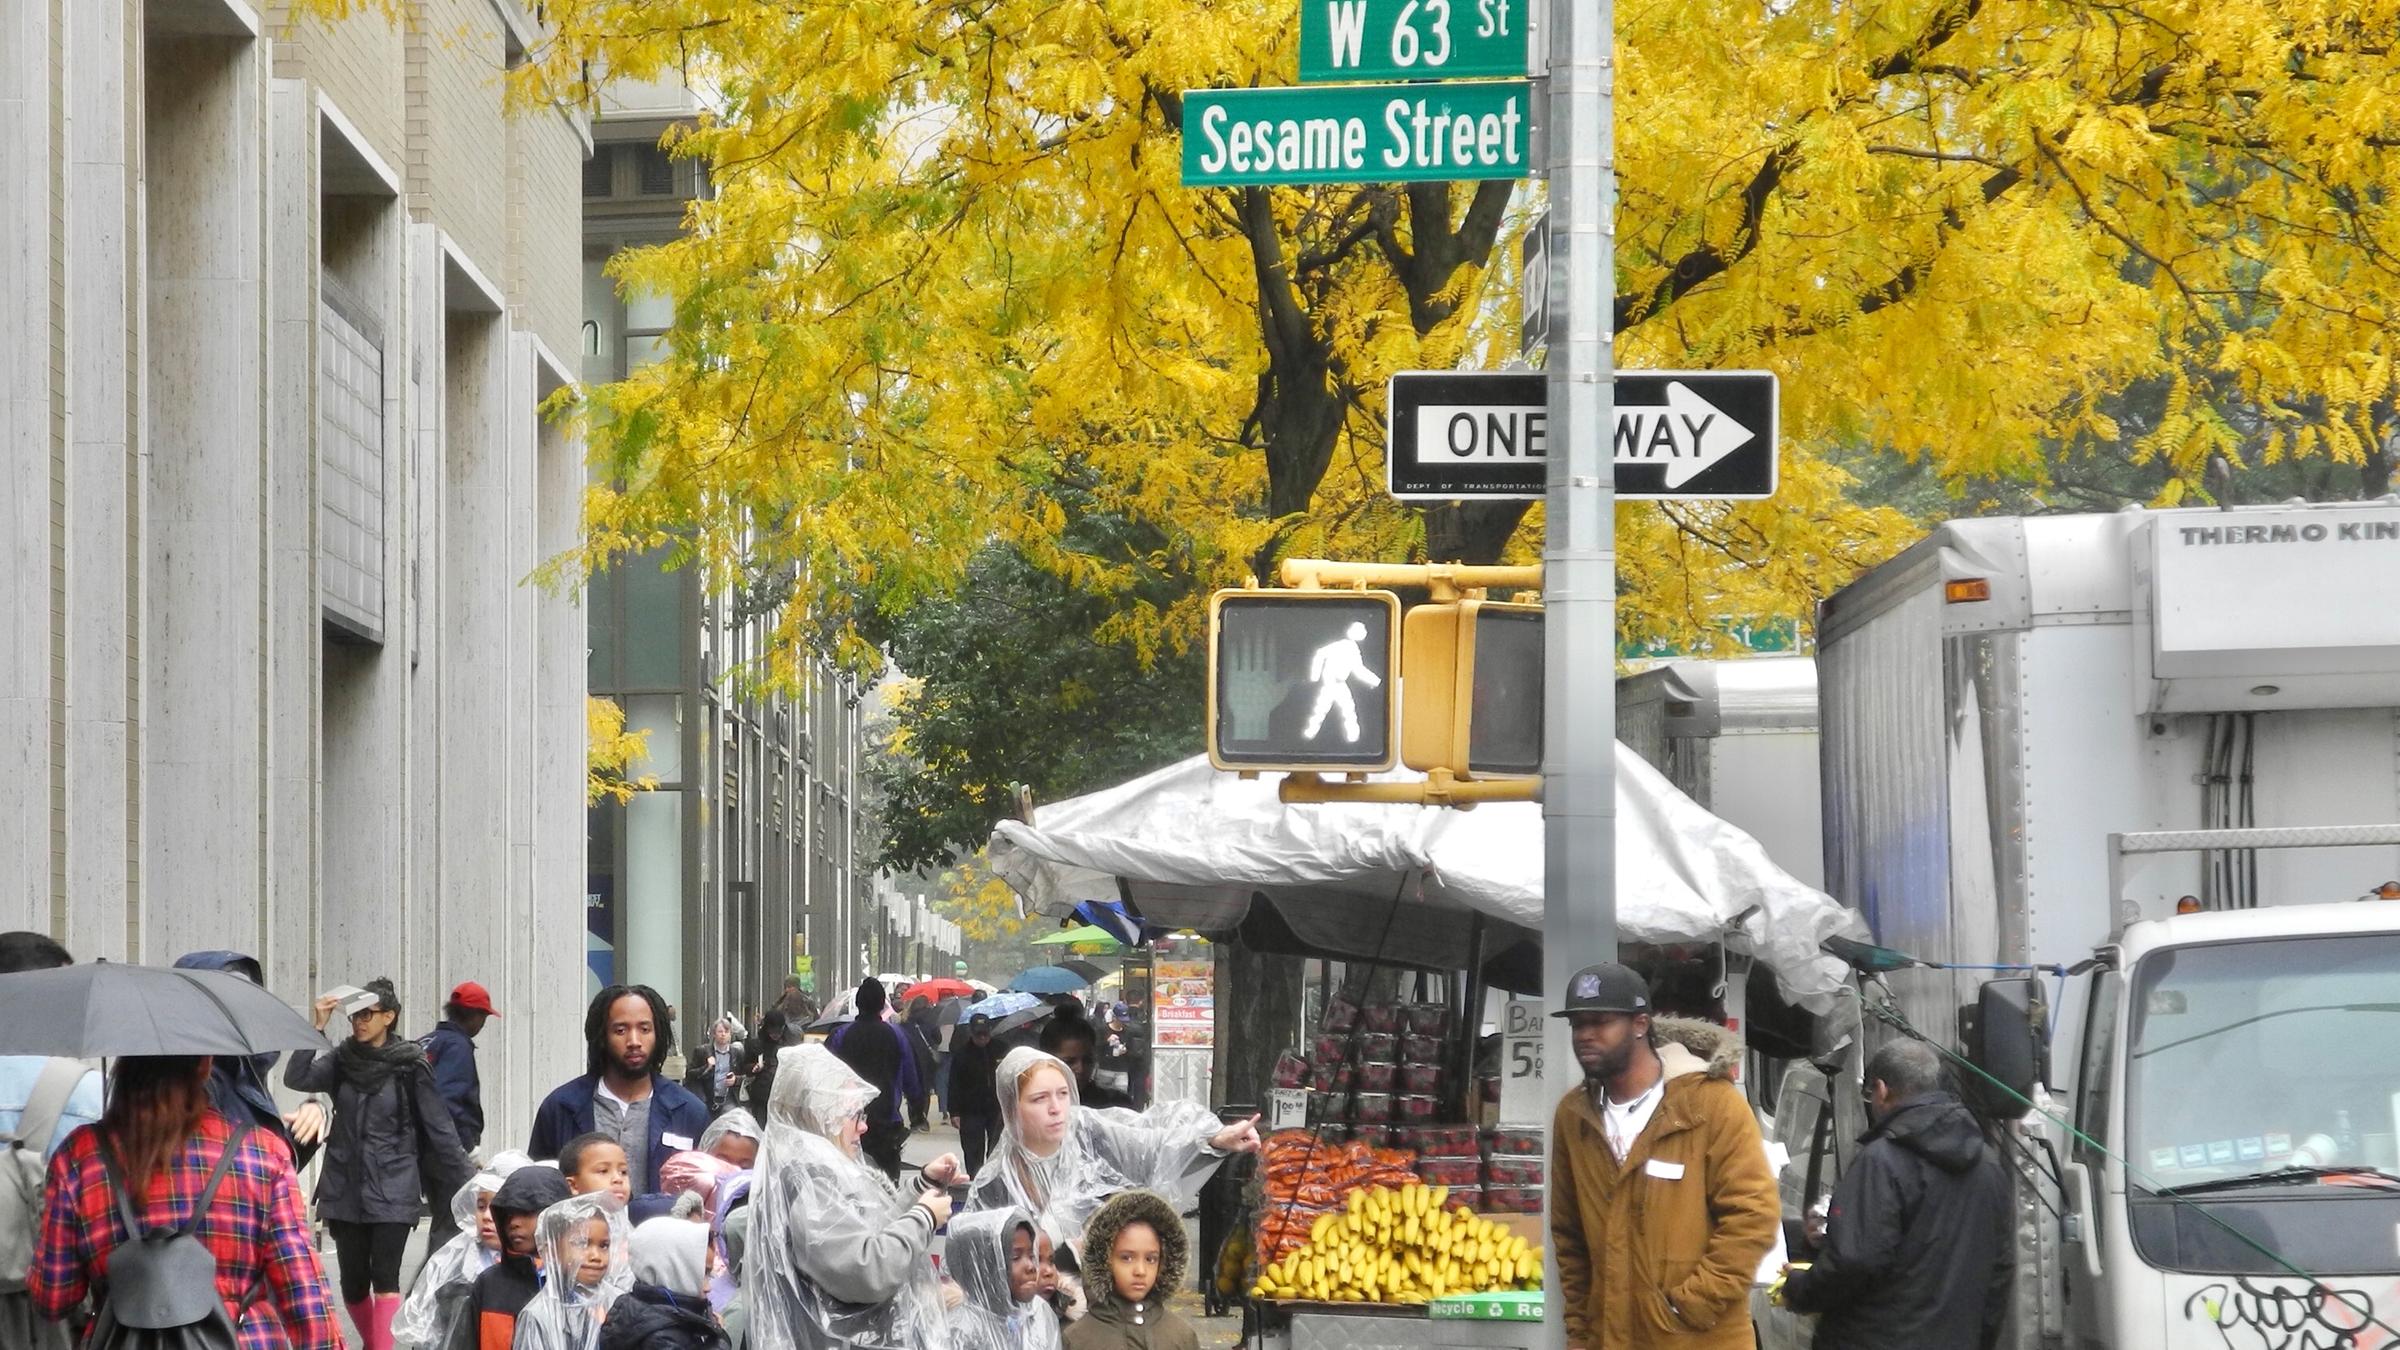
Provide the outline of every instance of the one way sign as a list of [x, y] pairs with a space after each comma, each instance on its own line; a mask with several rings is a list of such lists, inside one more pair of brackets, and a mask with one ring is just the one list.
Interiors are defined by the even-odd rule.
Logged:
[[[1612, 440], [1617, 494], [1623, 498], [1763, 499], [1772, 496], [1776, 487], [1778, 390], [1775, 375], [1764, 371], [1618, 371], [1614, 383], [1616, 399]], [[1547, 377], [1539, 372], [1408, 372], [1392, 377], [1388, 402], [1387, 481], [1391, 495], [1404, 499], [1539, 499], [1546, 489]]]

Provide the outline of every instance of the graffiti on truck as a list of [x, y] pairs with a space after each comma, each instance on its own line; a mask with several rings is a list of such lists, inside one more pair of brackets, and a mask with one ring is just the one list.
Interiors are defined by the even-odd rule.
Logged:
[[2183, 1305], [2186, 1321], [2203, 1321], [2215, 1329], [2227, 1350], [2394, 1350], [2400, 1342], [2385, 1326], [2395, 1319], [2378, 1314], [2376, 1300], [2364, 1290], [2318, 1284], [2304, 1287], [2258, 1284], [2239, 1276], [2231, 1284], [2215, 1282], [2194, 1292]]

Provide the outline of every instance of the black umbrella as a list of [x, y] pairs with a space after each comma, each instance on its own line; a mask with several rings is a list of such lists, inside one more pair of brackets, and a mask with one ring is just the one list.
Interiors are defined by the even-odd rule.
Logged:
[[245, 1056], [282, 1050], [326, 1048], [327, 1040], [309, 1021], [268, 991], [236, 975], [215, 971], [98, 962], [47, 970], [0, 974], [0, 1054], [93, 1058], [220, 1055]]
[[1097, 983], [1106, 973], [1103, 968], [1092, 962], [1080, 959], [1069, 959], [1058, 962], [1059, 966], [1084, 976], [1090, 982]]
[[955, 996], [942, 999], [935, 1010], [935, 1024], [943, 1026], [956, 1024], [964, 1020], [966, 1008], [972, 1000]]

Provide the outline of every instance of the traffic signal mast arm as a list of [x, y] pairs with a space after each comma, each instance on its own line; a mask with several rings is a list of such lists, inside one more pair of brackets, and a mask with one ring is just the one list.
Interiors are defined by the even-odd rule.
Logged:
[[1473, 780], [1459, 779], [1445, 769], [1435, 769], [1420, 781], [1390, 782], [1333, 781], [1315, 773], [1289, 773], [1278, 786], [1279, 800], [1287, 804], [1342, 802], [1431, 805], [1469, 809], [1477, 803], [1539, 801], [1543, 783], [1539, 776]]
[[1439, 563], [1427, 564], [1381, 564], [1309, 559], [1285, 559], [1280, 566], [1280, 578], [1285, 586], [1301, 589], [1383, 587], [1425, 587], [1435, 603], [1455, 601], [1465, 593], [1497, 588], [1532, 591], [1542, 586], [1542, 565], [1490, 566]]

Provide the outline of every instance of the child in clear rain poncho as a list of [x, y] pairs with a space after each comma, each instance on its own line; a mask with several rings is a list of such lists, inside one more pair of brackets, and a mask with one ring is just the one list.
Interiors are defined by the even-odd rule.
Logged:
[[945, 1268], [963, 1292], [963, 1301], [949, 1313], [949, 1350], [1058, 1350], [1062, 1341], [1056, 1315], [1041, 1297], [1036, 1225], [1030, 1212], [1014, 1208], [961, 1215], [948, 1227]]
[[607, 1309], [631, 1283], [630, 1244], [624, 1215], [602, 1194], [574, 1195], [549, 1207], [539, 1215], [536, 1240], [542, 1263], [542, 1286], [517, 1318], [511, 1350], [593, 1350]]
[[762, 1128], [748, 1110], [734, 1106], [717, 1116], [702, 1134], [694, 1146], [695, 1150], [724, 1160], [738, 1170], [748, 1170], [754, 1167], [763, 1136]]
[[459, 1233], [426, 1259], [392, 1328], [397, 1344], [437, 1347], [450, 1345], [458, 1320], [463, 1314], [476, 1277], [500, 1259], [503, 1242], [489, 1205], [508, 1174], [528, 1161], [522, 1153], [506, 1153], [478, 1173], [452, 1197], [451, 1214]]
[[965, 1210], [1024, 1208], [1057, 1244], [1060, 1269], [1071, 1271], [1080, 1264], [1080, 1242], [1090, 1215], [1113, 1194], [1137, 1188], [1159, 1192], [1186, 1206], [1196, 1198], [1199, 1186], [1223, 1157], [1236, 1152], [1254, 1152], [1260, 1147], [1255, 1119], [1228, 1126], [1194, 1103], [1158, 1103], [1145, 1112], [1081, 1107], [1072, 1074], [1060, 1059], [1036, 1050], [1018, 1047], [1002, 1060], [995, 1077], [1002, 1119], [1002, 1139], [968, 1189]]
[[866, 1111], [878, 1091], [819, 1043], [781, 1049], [750, 1200], [751, 1232], [742, 1261], [742, 1297], [746, 1306], [748, 1343], [763, 1350], [927, 1350], [941, 1343], [945, 1325], [929, 1250], [934, 1233], [950, 1216], [946, 1185], [958, 1172], [955, 1158], [945, 1156], [923, 1172], [935, 1189], [905, 1194], [860, 1153]]

